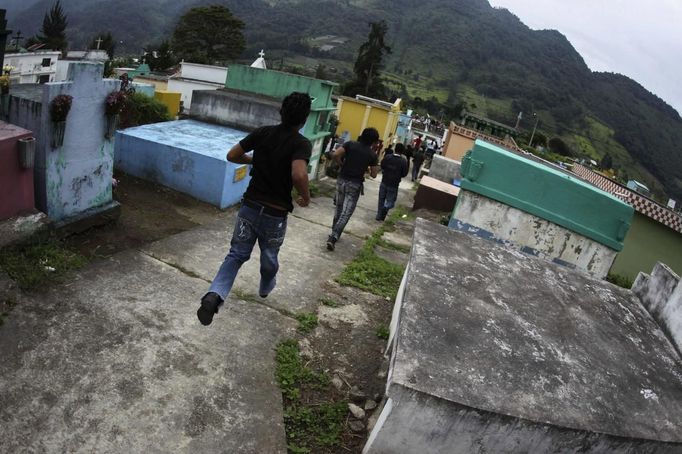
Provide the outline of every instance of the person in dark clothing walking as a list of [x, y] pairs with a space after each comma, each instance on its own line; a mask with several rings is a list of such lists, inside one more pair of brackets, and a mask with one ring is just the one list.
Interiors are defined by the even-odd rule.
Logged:
[[420, 168], [424, 161], [425, 157], [425, 150], [422, 148], [418, 148], [414, 150], [413, 164], [412, 173], [412, 177], [411, 181], [415, 182], [419, 175]]
[[390, 209], [394, 207], [397, 197], [399, 185], [402, 178], [407, 175], [408, 171], [407, 161], [402, 156], [405, 146], [399, 142], [395, 147], [395, 152], [389, 153], [388, 150], [385, 156], [381, 162], [382, 176], [382, 180], [379, 191], [378, 209], [376, 217], [376, 221], [384, 221]]
[[407, 161], [408, 169], [409, 171], [410, 164], [410, 160], [412, 159], [414, 152], [412, 145], [408, 144], [405, 148], [405, 157]]
[[[197, 315], [202, 325], [209, 325], [230, 291], [240, 268], [250, 257], [254, 244], [258, 241], [260, 252], [260, 275], [259, 295], [264, 298], [275, 288], [278, 269], [278, 252], [284, 241], [287, 223], [287, 214], [293, 210], [291, 193], [294, 186], [299, 196], [295, 202], [303, 208], [310, 203], [307, 167], [312, 149], [311, 142], [298, 132], [305, 123], [311, 109], [311, 98], [305, 93], [293, 92], [284, 99], [280, 110], [281, 124], [258, 128], [229, 150], [226, 160], [239, 164], [252, 164], [251, 180], [243, 198], [232, 236], [230, 250], [218, 271], [207, 293], [202, 299]], [[253, 150], [252, 156], [246, 153]]]
[[332, 230], [327, 240], [327, 249], [333, 251], [337, 242], [354, 211], [358, 200], [363, 190], [364, 175], [368, 170], [372, 179], [377, 176], [379, 168], [377, 154], [371, 149], [379, 144], [379, 132], [374, 128], [365, 128], [357, 141], [350, 141], [337, 148], [331, 156], [342, 166], [337, 179], [336, 198], [336, 206]]

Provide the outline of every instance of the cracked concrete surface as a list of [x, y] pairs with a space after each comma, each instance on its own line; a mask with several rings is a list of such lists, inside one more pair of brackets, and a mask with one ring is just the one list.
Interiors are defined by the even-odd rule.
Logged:
[[[277, 289], [265, 300], [236, 297], [233, 293], [209, 327], [202, 327], [196, 319], [198, 303], [228, 249], [234, 214], [226, 221], [223, 212], [213, 222], [147, 245], [142, 251], [129, 250], [95, 262], [46, 291], [24, 297], [0, 330], [0, 452], [118, 453], [123, 452], [286, 453], [281, 394], [274, 377], [274, 347], [281, 341], [295, 336], [297, 322], [285, 312], [317, 311], [322, 284], [335, 277], [360, 248], [364, 237], [379, 226], [374, 220], [377, 183], [372, 181], [334, 254], [323, 249], [331, 224], [333, 207], [330, 198], [317, 198], [309, 209], [297, 209], [291, 218], [282, 254]], [[242, 269], [234, 287], [245, 295], [256, 294], [258, 279], [258, 248]]]

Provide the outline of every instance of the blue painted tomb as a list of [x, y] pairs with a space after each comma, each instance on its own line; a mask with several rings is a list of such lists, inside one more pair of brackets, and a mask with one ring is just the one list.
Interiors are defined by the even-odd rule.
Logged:
[[115, 167], [131, 175], [161, 184], [222, 208], [226, 208], [239, 202], [248, 185], [250, 179], [248, 166], [227, 162], [226, 155], [228, 150], [246, 136], [246, 132], [227, 127], [190, 120], [181, 120], [146, 125], [117, 131], [115, 143]]

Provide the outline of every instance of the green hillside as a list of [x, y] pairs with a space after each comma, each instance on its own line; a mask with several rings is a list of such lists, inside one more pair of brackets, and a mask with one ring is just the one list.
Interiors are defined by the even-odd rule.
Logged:
[[[458, 104], [498, 121], [514, 124], [519, 110], [525, 113], [521, 128], [532, 129], [532, 112], [538, 112], [540, 132], [548, 138], [561, 137], [576, 155], [598, 159], [609, 153], [621, 177], [640, 179], [652, 188], [661, 200], [665, 194], [682, 201], [682, 120], [676, 111], [631, 79], [617, 74], [592, 73], [562, 33], [550, 30], [532, 31], [507, 10], [492, 8], [486, 0], [183, 0], [62, 0], [69, 22], [68, 34], [73, 47], [81, 46], [100, 30], [111, 30], [123, 51], [138, 54], [143, 46], [169, 37], [179, 15], [192, 6], [220, 3], [227, 6], [246, 23], [247, 48], [242, 57], [252, 60], [262, 47], [272, 68], [295, 69], [312, 75], [321, 62], [327, 77], [342, 82], [349, 77], [357, 48], [367, 35], [369, 22], [383, 19], [390, 25], [387, 40], [393, 51], [385, 63], [384, 76], [392, 96], [402, 96], [411, 105], [430, 109], [433, 115], [450, 111]], [[53, 0], [22, 1], [10, 0], [8, 11], [10, 26], [27, 34], [36, 32], [47, 9]]]

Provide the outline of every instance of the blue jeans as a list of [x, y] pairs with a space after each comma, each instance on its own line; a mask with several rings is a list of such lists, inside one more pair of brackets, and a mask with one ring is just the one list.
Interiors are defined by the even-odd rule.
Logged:
[[332, 242], [336, 242], [340, 237], [355, 209], [363, 187], [363, 183], [343, 179], [339, 176], [337, 183], [335, 202], [336, 207], [333, 222], [332, 232], [329, 238]]
[[242, 205], [239, 211], [231, 241], [230, 250], [218, 271], [208, 291], [215, 292], [224, 300], [229, 293], [239, 270], [243, 263], [249, 260], [253, 248], [257, 239], [261, 251], [260, 260], [260, 270], [261, 278], [259, 288], [259, 296], [267, 295], [274, 289], [279, 266], [278, 261], [278, 252], [284, 241], [287, 223], [287, 217], [277, 217], [266, 214], [261, 210]]
[[415, 181], [418, 177], [421, 166], [423, 162], [423, 160], [419, 160], [415, 159], [413, 160], [412, 177], [412, 181]]
[[380, 186], [379, 191], [378, 209], [376, 219], [381, 221], [385, 220], [389, 210], [394, 207], [397, 199], [398, 191], [398, 186], [389, 186], [382, 183]]

